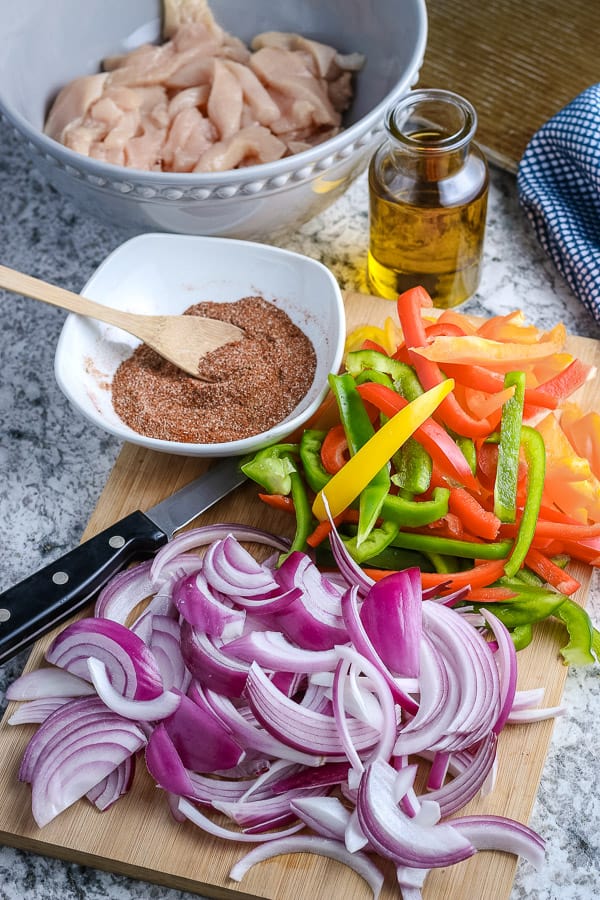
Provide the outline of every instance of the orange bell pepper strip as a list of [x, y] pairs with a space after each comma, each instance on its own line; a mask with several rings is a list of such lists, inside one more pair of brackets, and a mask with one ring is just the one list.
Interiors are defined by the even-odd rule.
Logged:
[[332, 426], [326, 434], [321, 446], [321, 460], [326, 471], [330, 474], [334, 474], [341, 469], [346, 462], [348, 457], [348, 442], [343, 424]]
[[[442, 382], [445, 377], [437, 363], [420, 355], [427, 343], [427, 338], [421, 310], [433, 306], [432, 299], [423, 287], [418, 286], [408, 290], [399, 296], [397, 302], [398, 314], [411, 361], [423, 386], [427, 389]], [[450, 429], [463, 436], [475, 438], [488, 436], [493, 430], [487, 420], [476, 419], [466, 413], [453, 394], [449, 394], [440, 406], [437, 418], [441, 418]], [[472, 336], [440, 338], [435, 338], [433, 342], [441, 340], [464, 340]]]
[[487, 587], [475, 588], [468, 591], [467, 599], [474, 603], [505, 602], [517, 597], [517, 593], [509, 588], [499, 586], [491, 586]]
[[443, 592], [450, 591], [469, 586], [473, 589], [487, 587], [502, 577], [506, 560], [493, 560], [477, 563], [473, 568], [455, 573], [421, 573], [422, 588], [439, 586], [444, 585]]
[[537, 548], [531, 547], [528, 552], [525, 558], [525, 564], [542, 579], [562, 593], [570, 596], [574, 593], [581, 587], [581, 583], [567, 572], [565, 571]]
[[565, 336], [560, 332], [554, 339], [542, 340], [532, 344], [522, 344], [515, 342], [500, 342], [474, 335], [451, 337], [441, 336], [434, 338], [430, 344], [412, 348], [414, 353], [431, 362], [441, 364], [452, 362], [459, 364], [476, 365], [504, 372], [521, 367], [527, 362], [545, 358], [559, 351], [564, 344]]
[[563, 407], [560, 424], [570, 443], [578, 455], [588, 460], [591, 470], [596, 477], [600, 480], [600, 413], [593, 411], [583, 414], [576, 404], [570, 403]]
[[438, 318], [438, 322], [457, 325], [465, 334], [473, 334], [477, 332], [479, 324], [476, 318], [452, 309], [447, 309], [442, 312]]
[[463, 488], [458, 487], [451, 488], [448, 502], [449, 510], [461, 520], [466, 531], [486, 540], [495, 540], [498, 534], [501, 523], [499, 518], [492, 512], [485, 509], [478, 500]]
[[318, 492], [313, 503], [312, 510], [316, 518], [322, 521], [330, 516], [334, 517], [350, 506], [380, 469], [387, 464], [396, 451], [435, 410], [452, 389], [455, 383], [450, 379], [423, 393], [394, 415], [383, 425], [349, 459], [341, 470], [334, 475], [322, 490]]
[[[438, 469], [450, 478], [476, 491], [478, 486], [464, 455], [452, 437], [435, 420], [430, 418], [423, 423], [415, 432], [415, 436], [432, 458]], [[387, 416], [392, 416], [408, 405], [408, 401], [394, 390], [385, 385], [372, 382], [365, 382], [356, 388], [363, 399], [371, 403]]]
[[491, 317], [481, 324], [477, 330], [479, 336], [502, 342], [513, 341], [520, 343], [534, 343], [539, 340], [540, 332], [536, 326], [526, 324], [524, 314], [520, 309], [504, 315], [497, 315]]
[[[559, 540], [580, 541], [584, 541], [591, 538], [596, 538], [600, 537], [600, 522], [588, 524], [579, 524], [571, 525], [559, 522], [538, 519], [535, 529], [535, 538], [549, 538]], [[500, 535], [503, 537], [514, 537], [517, 531], [517, 526], [513, 524], [503, 524], [500, 528]]]
[[[505, 389], [503, 375], [481, 366], [444, 363], [442, 367], [446, 375], [453, 378], [457, 384], [463, 384], [468, 387], [477, 386], [477, 390], [491, 394], [501, 392]], [[529, 405], [549, 409], [555, 409], [558, 404], [557, 398], [550, 393], [545, 392], [541, 387], [535, 388], [525, 388], [525, 403]]]

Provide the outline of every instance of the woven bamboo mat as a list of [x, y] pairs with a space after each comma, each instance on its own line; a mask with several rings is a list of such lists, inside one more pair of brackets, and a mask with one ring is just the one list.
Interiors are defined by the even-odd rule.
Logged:
[[419, 82], [419, 87], [437, 87], [453, 90], [470, 100], [477, 110], [479, 120], [478, 141], [493, 162], [514, 172], [529, 139], [543, 123], [584, 89], [600, 81], [600, 2], [596, 0], [474, 0], [427, 0], [429, 34], [426, 55]]

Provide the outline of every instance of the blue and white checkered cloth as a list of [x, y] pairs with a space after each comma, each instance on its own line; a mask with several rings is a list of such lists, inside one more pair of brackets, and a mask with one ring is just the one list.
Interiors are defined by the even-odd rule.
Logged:
[[520, 202], [541, 244], [571, 288], [595, 318], [600, 322], [600, 83], [584, 91], [548, 121], [531, 139], [520, 162], [517, 180]]

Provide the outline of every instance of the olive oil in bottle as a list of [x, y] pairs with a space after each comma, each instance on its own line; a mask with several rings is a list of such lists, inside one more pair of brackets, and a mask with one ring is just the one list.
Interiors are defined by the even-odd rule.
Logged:
[[410, 92], [388, 114], [386, 122], [388, 138], [375, 154], [369, 167], [370, 231], [368, 274], [370, 289], [389, 300], [416, 284], [425, 287], [438, 307], [453, 307], [468, 299], [478, 288], [485, 229], [488, 187], [488, 172], [485, 158], [473, 141], [476, 125], [476, 112], [468, 101], [449, 91], [420, 90]]

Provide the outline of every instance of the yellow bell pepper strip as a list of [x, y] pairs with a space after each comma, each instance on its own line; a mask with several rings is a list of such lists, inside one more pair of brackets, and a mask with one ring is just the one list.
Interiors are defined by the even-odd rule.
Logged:
[[505, 388], [514, 388], [514, 393], [503, 405], [498, 446], [498, 458], [494, 490], [494, 512], [501, 522], [514, 522], [516, 518], [517, 487], [525, 386], [525, 373], [520, 371], [506, 373], [504, 380]]
[[350, 458], [346, 464], [315, 497], [312, 510], [318, 520], [326, 520], [327, 513], [323, 499], [325, 495], [332, 515], [336, 516], [351, 504], [373, 477], [391, 458], [396, 451], [435, 410], [454, 387], [453, 379], [442, 382], [413, 401], [393, 416]]
[[[459, 446], [441, 425], [432, 418], [428, 418], [415, 432], [415, 436], [431, 457], [434, 463], [445, 476], [475, 491], [479, 491], [479, 486], [465, 457]], [[386, 415], [391, 417], [407, 406], [407, 400], [391, 389], [379, 384], [366, 383], [357, 386], [361, 397], [376, 406]]]
[[[329, 384], [337, 400], [341, 422], [344, 430], [351, 459], [374, 436], [375, 431], [353, 378], [348, 372], [340, 375], [329, 375]], [[380, 514], [382, 505], [390, 490], [390, 477], [388, 469], [389, 456], [364, 484], [359, 496], [359, 520], [357, 538], [358, 546], [364, 541], [374, 526]], [[333, 477], [346, 469], [344, 465]], [[336, 514], [332, 509], [332, 515]]]
[[442, 365], [447, 362], [456, 364], [477, 365], [500, 371], [509, 371], [525, 361], [539, 360], [550, 356], [562, 349], [566, 336], [563, 330], [554, 335], [553, 339], [543, 340], [533, 344], [504, 343], [473, 335], [455, 336], [440, 336], [435, 338], [426, 346], [413, 347], [412, 351], [430, 362], [434, 362]]
[[524, 506], [512, 552], [505, 565], [505, 572], [507, 576], [515, 575], [523, 564], [534, 537], [543, 495], [545, 474], [546, 454], [544, 441], [540, 433], [531, 427], [523, 425], [521, 429], [521, 445], [523, 449], [527, 466], [527, 483], [526, 498]]

